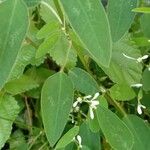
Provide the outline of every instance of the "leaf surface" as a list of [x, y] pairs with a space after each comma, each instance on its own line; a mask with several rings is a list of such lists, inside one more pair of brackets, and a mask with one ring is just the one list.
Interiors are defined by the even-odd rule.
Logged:
[[11, 133], [12, 127], [13, 122], [17, 116], [20, 110], [18, 105], [16, 101], [12, 96], [6, 95], [0, 95], [0, 149], [2, 148], [6, 141], [9, 137]]
[[91, 95], [94, 94], [99, 91], [99, 87], [95, 80], [92, 78], [90, 74], [89, 74], [85, 71], [79, 68], [73, 68], [73, 69], [69, 71], [69, 76], [71, 79], [74, 85], [75, 89], [87, 95]]
[[61, 73], [57, 73], [49, 77], [45, 82], [42, 89], [41, 98], [41, 106], [42, 116], [44, 127], [46, 134], [48, 140], [51, 146], [55, 146], [54, 145], [60, 137], [62, 133], [67, 122], [68, 116], [69, 118], [69, 113], [71, 109], [73, 101], [73, 86], [71, 81], [66, 74], [59, 72]]
[[78, 128], [77, 126], [72, 128], [63, 136], [62, 136], [58, 143], [57, 142], [56, 149], [64, 148], [65, 147], [70, 143], [71, 143], [71, 142], [76, 135], [77, 135], [79, 131], [79, 126]]
[[120, 41], [118, 42], [116, 42], [113, 46], [113, 53], [109, 68], [106, 68], [102, 67], [102, 68], [107, 75], [113, 80], [113, 82], [120, 84], [124, 84], [125, 83], [128, 85], [139, 83], [142, 77], [142, 67], [141, 63], [137, 63], [137, 61], [136, 60], [132, 60], [124, 56], [124, 54], [126, 55], [137, 59], [137, 58], [141, 57], [140, 50], [133, 47], [124, 42]]
[[86, 48], [92, 59], [94, 59], [97, 63], [108, 67], [110, 62], [112, 48], [111, 50], [111, 38], [109, 25], [107, 17], [104, 9], [100, 1], [98, 0], [85, 0], [83, 1], [79, 0], [73, 1], [75, 0], [60, 0], [60, 1], [67, 16], [71, 24], [71, 25], [82, 42]]
[[100, 106], [99, 105], [96, 111], [96, 112], [98, 119], [99, 124], [102, 131], [106, 139], [113, 149], [118, 150], [131, 150], [133, 145], [134, 139], [133, 140], [133, 135], [129, 129], [122, 120], [121, 120], [112, 112], [110, 110]]
[[21, 0], [9, 0], [2, 2], [0, 5], [0, 21], [1, 19], [0, 28], [0, 72], [0, 89], [2, 88], [8, 79], [10, 74], [12, 70], [12, 68], [16, 60], [17, 56], [22, 44], [22, 42], [25, 37], [28, 26], [28, 11], [23, 1]]
[[122, 37], [129, 29], [134, 19], [136, 13], [132, 12], [132, 9], [136, 7], [137, 3], [137, 0], [109, 0], [108, 3], [108, 7], [107, 12], [108, 10], [108, 15], [111, 31], [112, 38], [113, 42], [117, 42], [118, 40], [122, 38]]
[[140, 118], [134, 115], [129, 115], [125, 117], [124, 116], [123, 120], [133, 134], [134, 136], [134, 144], [132, 150], [149, 150], [150, 144], [149, 140], [150, 136], [150, 129], [148, 125]]

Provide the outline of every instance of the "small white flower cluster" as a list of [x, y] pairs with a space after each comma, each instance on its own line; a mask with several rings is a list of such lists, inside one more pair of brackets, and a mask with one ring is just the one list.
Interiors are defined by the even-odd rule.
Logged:
[[97, 105], [99, 105], [99, 101], [96, 99], [99, 97], [99, 93], [97, 92], [92, 98], [92, 95], [84, 96], [83, 98], [79, 97], [78, 96], [77, 101], [74, 102], [73, 105], [74, 108], [78, 108], [78, 104], [82, 104], [80, 103], [85, 102], [89, 104], [89, 108], [90, 118], [93, 119], [94, 119], [94, 114], [93, 110], [97, 109]]
[[82, 139], [80, 135], [78, 135], [72, 139], [76, 142], [77, 142], [77, 143], [79, 146], [79, 148], [82, 148]]
[[129, 59], [137, 61], [139, 63], [148, 58], [149, 56], [150, 55], [145, 55], [141, 57], [137, 58], [134, 58], [127, 55], [123, 53], [123, 56]]
[[137, 110], [138, 114], [141, 115], [142, 113], [142, 108], [145, 109], [146, 109], [146, 106], [142, 105], [140, 101], [138, 101]]

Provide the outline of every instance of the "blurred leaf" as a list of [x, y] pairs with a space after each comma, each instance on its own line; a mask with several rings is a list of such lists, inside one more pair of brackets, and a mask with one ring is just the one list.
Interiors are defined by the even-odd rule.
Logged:
[[[46, 134], [46, 135], [51, 146], [54, 146], [57, 141], [60, 137], [62, 133], [67, 122], [68, 116], [69, 118], [69, 113], [71, 109], [73, 101], [73, 86], [71, 81], [70, 80], [64, 73], [60, 72], [61, 73], [54, 74], [54, 75], [49, 77], [45, 82], [42, 89], [41, 98], [41, 106], [42, 116], [44, 127]], [[54, 90], [55, 88], [55, 92]]]
[[19, 110], [20, 110], [18, 105], [15, 99], [11, 96], [7, 95], [2, 95], [1, 93], [0, 98], [0, 150], [3, 147], [6, 141], [9, 137], [11, 133], [12, 127], [12, 125], [19, 112]]
[[11, 137], [9, 141], [10, 146], [10, 150], [18, 150], [16, 149], [21, 150], [27, 150], [27, 146], [28, 146], [25, 139], [24, 134], [20, 131], [22, 130], [18, 130], [14, 132]]
[[147, 69], [145, 69], [143, 73], [143, 79], [142, 77], [143, 85], [143, 89], [146, 91], [150, 91], [150, 71]]
[[137, 0], [109, 0], [108, 3], [108, 7], [107, 12], [108, 10], [108, 16], [111, 30], [111, 34], [112, 36], [113, 42], [116, 42], [122, 38], [124, 34], [128, 31], [134, 19], [135, 15], [136, 14], [132, 12], [132, 9], [136, 7], [137, 3]]
[[24, 0], [28, 7], [32, 7], [37, 5], [37, 3], [38, 5], [41, 0]]
[[32, 78], [35, 82], [39, 84], [43, 84], [44, 82], [47, 78], [55, 73], [54, 71], [44, 68], [41, 67], [39, 68], [34, 67], [29, 69], [25, 72], [25, 76], [26, 75]]
[[134, 115], [129, 115], [123, 118], [124, 123], [128, 126], [128, 127], [134, 136], [134, 144], [132, 150], [149, 150], [150, 146], [149, 137], [150, 139], [150, 129], [148, 125], [146, 125], [146, 123], [140, 118]]
[[79, 131], [79, 127], [75, 126], [76, 127], [71, 128], [66, 134], [62, 136], [60, 140], [58, 142], [56, 146], [56, 149], [64, 148], [65, 147], [70, 143], [71, 143], [71, 142], [76, 135], [77, 135]]
[[82, 145], [88, 146], [87, 147], [91, 150], [101, 150], [100, 137], [99, 133], [95, 133], [91, 132], [91, 131], [86, 123], [84, 123], [80, 126], [80, 130], [79, 135], [81, 136], [82, 140]]
[[59, 28], [59, 26], [58, 22], [53, 21], [53, 22], [48, 23], [41, 28], [38, 32], [37, 34], [37, 38], [40, 39], [49, 37], [56, 32], [58, 32]]
[[85, 71], [79, 68], [75, 68], [69, 71], [69, 76], [71, 79], [74, 85], [75, 89], [87, 95], [90, 95], [94, 94], [99, 91], [99, 87], [95, 80], [92, 78], [90, 74], [89, 74]]
[[150, 14], [143, 14], [141, 18], [140, 17], [140, 21], [141, 27], [143, 32], [146, 37], [150, 38]]
[[30, 77], [25, 75], [23, 75], [18, 79], [12, 80], [5, 85], [4, 89], [9, 93], [13, 95], [15, 95], [23, 93], [30, 90], [34, 88], [36, 88], [40, 85]]
[[85, 0], [83, 1], [79, 0], [73, 1], [75, 0], [60, 0], [60, 1], [67, 16], [71, 24], [71, 25], [80, 39], [83, 43], [88, 52], [92, 59], [96, 61], [97, 63], [102, 65], [108, 67], [110, 62], [112, 49], [111, 46], [111, 41], [110, 30], [108, 20], [104, 9], [100, 1], [98, 0], [92, 1], [94, 0]]
[[136, 95], [132, 88], [125, 84], [115, 84], [112, 88], [111, 86], [110, 93], [111, 97], [116, 100], [123, 101], [127, 101], [133, 99]]
[[131, 11], [135, 12], [142, 13], [150, 13], [150, 7], [137, 7], [139, 8], [135, 8]]
[[48, 6], [52, 7], [56, 12], [57, 12], [53, 1], [51, 0], [45, 0], [43, 1], [47, 3], [47, 5], [45, 5], [42, 3], [41, 2], [40, 9], [40, 14], [42, 19], [47, 23], [54, 21], [57, 21], [57, 19], [53, 14], [49, 8]]
[[133, 136], [133, 135], [129, 129], [122, 120], [119, 119], [115, 114], [109, 110], [99, 105], [97, 109], [96, 108], [96, 112], [98, 119], [99, 124], [102, 131], [106, 139], [106, 140], [110, 145], [113, 149], [118, 150], [131, 150], [133, 146], [134, 141]]
[[23, 41], [27, 31], [28, 25], [28, 11], [25, 5], [22, 0], [9, 0], [2, 2], [0, 5], [0, 21], [1, 19], [0, 28], [0, 72], [0, 89], [2, 88], [7, 81], [10, 75], [19, 51], [21, 47]]

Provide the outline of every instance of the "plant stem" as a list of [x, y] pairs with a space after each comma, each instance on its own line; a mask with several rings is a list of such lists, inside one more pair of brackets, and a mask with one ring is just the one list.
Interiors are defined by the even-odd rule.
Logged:
[[[32, 115], [31, 110], [29, 106], [27, 96], [24, 97], [25, 101], [25, 104], [27, 109], [27, 113], [29, 126], [32, 126]], [[30, 133], [32, 136], [32, 129], [33, 128], [29, 127]]]

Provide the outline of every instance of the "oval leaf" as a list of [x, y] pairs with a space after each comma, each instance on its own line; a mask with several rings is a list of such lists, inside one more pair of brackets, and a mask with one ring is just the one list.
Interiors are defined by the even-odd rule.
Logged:
[[67, 132], [59, 141], [56, 146], [56, 149], [64, 148], [65, 147], [70, 143], [71, 143], [71, 142], [76, 135], [77, 135], [79, 131], [79, 127], [75, 126], [77, 127], [74, 127]]
[[134, 136], [134, 144], [132, 150], [149, 150], [150, 146], [149, 137], [150, 139], [150, 129], [148, 125], [146, 125], [146, 123], [140, 118], [134, 115], [129, 115], [125, 117], [124, 116], [123, 120], [128, 127], [132, 132]]
[[69, 20], [77, 35], [78, 35], [82, 42], [85, 46], [92, 59], [94, 59], [97, 63], [102, 65], [105, 66], [109, 66], [109, 64], [111, 56], [111, 41], [110, 30], [108, 20], [103, 7], [100, 1], [98, 0], [75, 0], [60, 0], [60, 1], [63, 6], [65, 12], [68, 17]]
[[136, 13], [132, 12], [132, 9], [136, 7], [137, 3], [137, 0], [109, 0], [108, 9], [108, 16], [110, 24], [112, 38], [113, 42], [115, 42], [117, 41], [127, 32], [131, 25], [135, 16], [135, 14]]
[[28, 26], [28, 11], [23, 1], [21, 0], [8, 0], [6, 1], [5, 1], [0, 4], [0, 21], [1, 19], [0, 28], [0, 89], [1, 89], [8, 79], [11, 72], [19, 51], [23, 40], [25, 36]]
[[95, 80], [92, 78], [90, 74], [89, 74], [85, 71], [79, 68], [75, 68], [69, 71], [69, 76], [71, 79], [74, 85], [74, 86], [76, 89], [77, 90], [87, 95], [89, 95], [90, 93], [90, 95], [94, 94], [99, 91], [99, 87]]
[[128, 128], [124, 123], [124, 122], [119, 119], [114, 113], [107, 109], [103, 107], [99, 106], [96, 111], [96, 112], [98, 119], [99, 124], [102, 131], [106, 139], [113, 149], [118, 150], [131, 150], [134, 141], [133, 136], [131, 132]]
[[67, 122], [68, 117], [72, 106], [73, 100], [73, 87], [72, 83], [68, 77], [63, 73], [57, 73], [47, 79], [44, 84], [42, 89], [41, 98], [41, 107], [43, 122], [46, 135], [51, 146], [54, 146], [57, 141], [60, 137], [62, 133]]

